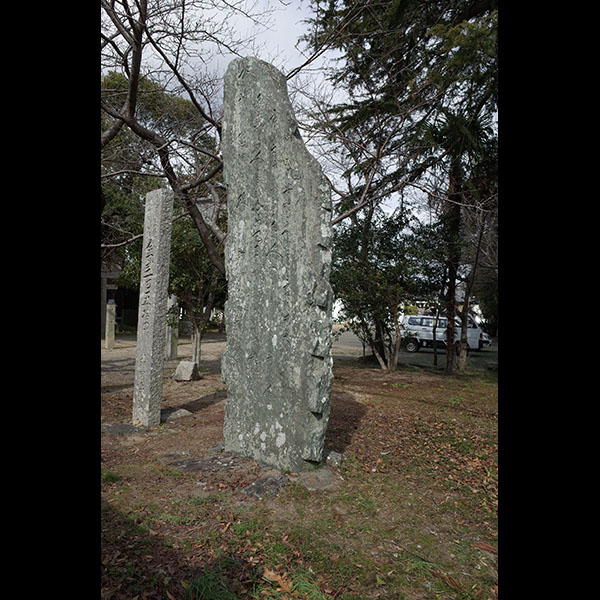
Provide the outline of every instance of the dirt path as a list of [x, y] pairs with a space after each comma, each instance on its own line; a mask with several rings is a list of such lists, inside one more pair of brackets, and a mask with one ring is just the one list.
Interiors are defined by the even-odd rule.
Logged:
[[[117, 335], [115, 346], [112, 350], [106, 350], [102, 340], [101, 357], [102, 394], [130, 389], [132, 394], [135, 369], [136, 335]], [[220, 384], [220, 363], [226, 344], [225, 334], [208, 332], [203, 340], [200, 370], [211, 383], [216, 385]], [[352, 334], [347, 332], [334, 339], [332, 347], [334, 366], [372, 366], [377, 368], [377, 364], [369, 365], [359, 360], [363, 357], [364, 350], [360, 341]], [[496, 340], [491, 348], [471, 353], [469, 369], [474, 370], [484, 370], [497, 367], [498, 353]], [[190, 338], [179, 338], [177, 359], [165, 362], [164, 378], [164, 383], [167, 384], [180, 361], [191, 358], [192, 346]], [[399, 364], [406, 367], [431, 368], [433, 364], [433, 355], [429, 350], [416, 353], [401, 352]], [[443, 352], [439, 357], [439, 368], [443, 369], [445, 362]]]
[[[102, 394], [117, 391], [122, 392], [130, 386], [133, 391], [133, 384], [135, 372], [136, 335], [122, 335], [117, 336], [114, 348], [110, 350], [105, 349], [103, 340], [101, 344], [101, 364]], [[200, 370], [203, 375], [209, 377], [212, 382], [217, 380], [211, 375], [220, 374], [220, 363], [226, 344], [225, 335], [214, 332], [210, 332], [205, 335], [202, 344], [202, 350]], [[335, 342], [333, 348], [334, 360], [340, 362], [355, 359], [362, 356], [363, 352], [360, 343], [348, 338]], [[178, 346], [178, 355], [176, 359], [165, 362], [164, 374], [166, 383], [172, 375], [180, 361], [191, 358], [192, 352], [191, 338], [180, 338]]]

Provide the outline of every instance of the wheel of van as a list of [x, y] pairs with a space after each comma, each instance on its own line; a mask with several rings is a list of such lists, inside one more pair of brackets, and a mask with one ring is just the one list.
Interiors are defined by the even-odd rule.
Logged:
[[420, 349], [420, 345], [417, 339], [412, 338], [407, 341], [406, 346], [406, 351], [409, 352], [416, 352]]

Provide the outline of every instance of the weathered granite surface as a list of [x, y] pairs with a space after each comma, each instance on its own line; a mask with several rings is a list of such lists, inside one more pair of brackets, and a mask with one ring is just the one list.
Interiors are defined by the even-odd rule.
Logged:
[[223, 174], [228, 190], [228, 232], [225, 258], [228, 283], [228, 299], [225, 306], [227, 345], [222, 364], [222, 377], [227, 386], [227, 394], [224, 435], [226, 449], [281, 469], [306, 470], [322, 459], [324, 439], [329, 416], [332, 379], [331, 336], [332, 290], [329, 283], [332, 235], [330, 186], [318, 163], [310, 154], [301, 139], [283, 75], [272, 65], [254, 58], [244, 58], [231, 61], [225, 76], [225, 104], [222, 133]]
[[113, 301], [109, 301], [106, 306], [105, 334], [105, 349], [113, 349], [115, 344], [115, 336], [116, 314], [116, 305]]
[[133, 404], [132, 423], [147, 426], [156, 426], [160, 424], [160, 412], [162, 396], [162, 381], [165, 352], [167, 317], [167, 304], [170, 258], [172, 213], [174, 196], [172, 191], [159, 189], [148, 193], [146, 197], [140, 288]]

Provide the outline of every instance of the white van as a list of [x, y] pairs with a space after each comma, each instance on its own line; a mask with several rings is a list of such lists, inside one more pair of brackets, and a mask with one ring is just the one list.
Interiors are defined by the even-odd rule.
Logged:
[[[404, 341], [405, 349], [409, 352], [417, 352], [421, 347], [433, 348], [433, 329], [435, 320], [435, 316], [406, 315], [402, 320], [401, 325], [401, 335]], [[468, 350], [480, 350], [484, 345], [484, 337], [483, 332], [471, 316], [468, 316], [468, 321], [467, 340]], [[436, 340], [438, 349], [445, 348], [446, 334], [447, 318], [443, 317], [438, 317], [436, 331]], [[457, 317], [455, 320], [455, 343], [460, 342], [461, 328], [461, 323]]]

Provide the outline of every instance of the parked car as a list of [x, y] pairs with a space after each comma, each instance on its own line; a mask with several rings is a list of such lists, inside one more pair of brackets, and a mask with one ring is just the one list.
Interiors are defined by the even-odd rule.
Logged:
[[[401, 325], [401, 335], [404, 340], [405, 349], [409, 352], [417, 352], [421, 347], [433, 348], [435, 316], [406, 315], [402, 320]], [[485, 344], [484, 333], [470, 315], [468, 318], [467, 341], [468, 350], [480, 350]], [[446, 348], [446, 336], [447, 318], [443, 317], [438, 317], [435, 333], [435, 338], [438, 348]], [[459, 319], [455, 318], [455, 333], [454, 340], [457, 345], [460, 340], [461, 331], [462, 327]]]

